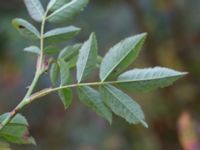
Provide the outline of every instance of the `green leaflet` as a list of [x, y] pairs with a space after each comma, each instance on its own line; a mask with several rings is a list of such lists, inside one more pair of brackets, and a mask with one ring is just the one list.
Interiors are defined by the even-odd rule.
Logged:
[[79, 56], [73, 56], [75, 57], [71, 57], [73, 58], [68, 61], [69, 65], [70, 70], [71, 69], [74, 69], [76, 66], [77, 61], [78, 57]]
[[[65, 60], [60, 59], [59, 61], [58, 59], [58, 62], [60, 70], [60, 79], [61, 81], [60, 86], [63, 86], [67, 85], [70, 81], [70, 75], [69, 68], [69, 64], [64, 61]], [[72, 102], [72, 90], [70, 88], [67, 88], [59, 90], [59, 95], [63, 103], [65, 108], [68, 108]]]
[[92, 72], [96, 67], [97, 61], [97, 44], [96, 37], [94, 33], [92, 33], [87, 41], [83, 44], [81, 49], [80, 50], [77, 63], [77, 79], [78, 83], [79, 83], [86, 79]]
[[[69, 69], [69, 65], [64, 60], [60, 59], [59, 61], [58, 59], [58, 65], [57, 63], [53, 63], [51, 67], [50, 74], [50, 78], [53, 86], [55, 86], [58, 80], [60, 74], [60, 86], [64, 86], [68, 84], [70, 79]], [[58, 94], [61, 100], [64, 105], [65, 108], [68, 108], [72, 101], [72, 92], [70, 88], [64, 88], [66, 89], [62, 89], [58, 91]]]
[[22, 126], [11, 125], [7, 125], [0, 133], [0, 137], [6, 141], [17, 144], [31, 144], [36, 145], [34, 140], [32, 136], [31, 138], [29, 135], [28, 128], [24, 126], [20, 125]]
[[44, 14], [44, 9], [40, 1], [38, 0], [24, 0], [26, 6], [30, 16], [35, 20], [35, 21], [40, 22], [43, 20]]
[[[57, 23], [69, 20], [85, 8], [89, 0], [49, 0], [49, 2], [46, 11], [39, 0], [24, 0], [26, 6], [31, 17], [36, 21], [41, 23], [40, 32], [31, 24], [25, 20], [18, 18], [13, 20], [12, 24], [22, 35], [29, 38], [38, 40], [40, 43], [40, 48], [33, 46], [28, 47], [23, 50], [40, 55], [38, 57], [35, 76], [25, 96], [16, 108], [17, 108], [17, 112], [22, 110], [26, 106], [37, 99], [50, 93], [57, 91], [65, 108], [68, 108], [72, 102], [72, 87], [77, 87], [80, 101], [93, 110], [99, 115], [107, 120], [111, 125], [112, 119], [112, 112], [123, 118], [128, 122], [134, 124], [140, 123], [147, 127], [148, 127], [142, 110], [139, 104], [126, 94], [110, 84], [117, 84], [122, 87], [129, 90], [147, 91], [170, 85], [179, 78], [185, 75], [187, 73], [175, 71], [171, 69], [158, 67], [145, 69], [134, 69], [121, 74], [116, 81], [107, 81], [113, 77], [116, 77], [132, 63], [137, 57], [144, 42], [146, 37], [146, 33], [141, 34], [127, 38], [110, 49], [103, 59], [97, 53], [97, 42], [95, 34], [93, 32], [84, 44], [78, 44], [66, 47], [60, 52], [59, 48], [52, 45], [69, 40], [80, 32], [80, 28], [72, 26], [57, 28], [47, 32], [44, 34], [46, 30], [46, 22]], [[27, 120], [21, 114], [17, 114], [13, 119], [9, 117], [13, 116], [8, 113], [0, 115], [0, 150], [11, 150], [7, 142], [11, 142], [17, 144], [36, 144], [34, 138], [29, 135]], [[51, 65], [50, 72], [50, 77], [52, 84], [56, 88], [47, 88], [34, 93], [39, 78], [49, 69], [49, 65]], [[95, 68], [100, 68], [100, 81], [89, 83], [81, 83], [90, 76]], [[76, 73], [77, 83], [71, 83], [70, 76], [70, 70], [74, 69], [76, 67], [77, 71]], [[89, 86], [100, 86], [100, 93]], [[56, 87], [59, 77], [60, 79], [60, 86]], [[57, 59], [55, 55], [51, 57], [46, 55], [58, 54]], [[6, 124], [4, 128], [1, 124]]]
[[173, 82], [187, 74], [184, 72], [179, 72], [171, 69], [159, 67], [154, 67], [156, 68], [139, 69], [135, 69], [128, 71], [124, 73], [118, 77], [119, 85], [120, 85], [126, 89], [129, 90], [146, 91], [153, 90], [157, 88], [160, 88], [168, 86], [172, 84]]
[[68, 3], [70, 0], [50, 0], [49, 4], [48, 5], [48, 9], [51, 9], [49, 10], [54, 11], [58, 9], [63, 6], [63, 5]]
[[74, 27], [75, 26], [71, 26], [67, 27], [64, 27], [51, 30], [44, 34], [44, 40], [45, 38], [46, 42], [51, 43], [57, 43], [66, 41], [70, 39], [76, 35], [80, 32], [80, 28]]
[[18, 30], [20, 34], [26, 37], [33, 39], [38, 39], [40, 38], [40, 34], [38, 30], [31, 24], [25, 20], [20, 18], [16, 18], [12, 20], [12, 25]]
[[68, 63], [61, 59], [59, 60], [58, 61], [58, 62], [60, 70], [60, 77], [61, 83], [59, 83], [63, 86], [66, 85], [69, 81], [70, 78], [69, 65]]
[[146, 127], [148, 127], [147, 123], [145, 121], [144, 115], [142, 110], [138, 103], [137, 103], [131, 98], [126, 94], [118, 89], [110, 85], [102, 85], [101, 88], [101, 94], [105, 103], [116, 115], [120, 116], [130, 123], [135, 124], [140, 123], [144, 125]]
[[[72, 57], [69, 61], [68, 61], [70, 69], [74, 69], [72, 68], [76, 67], [77, 59], [78, 59], [77, 56]], [[99, 67], [99, 63], [97, 63], [96, 65], [97, 69]], [[98, 57], [97, 58], [98, 60]]]
[[[10, 142], [18, 144], [36, 144], [34, 139], [29, 135], [28, 126], [28, 124], [26, 120], [21, 114], [17, 114], [1, 131], [0, 129], [0, 138], [8, 142]], [[8, 117], [9, 113], [7, 113], [0, 116], [0, 123]]]
[[94, 111], [99, 115], [104, 118], [111, 124], [112, 122], [112, 114], [109, 109], [105, 106], [102, 100], [99, 92], [93, 89], [88, 86], [82, 86], [84, 87], [79, 87], [78, 90], [79, 97], [80, 101], [86, 105], [86, 106], [90, 108]]
[[40, 53], [40, 49], [36, 46], [30, 46], [26, 48], [25, 47], [24, 51], [33, 53], [39, 55]]
[[102, 57], [101, 56], [97, 56], [97, 62], [100, 68], [100, 64], [102, 63]]
[[59, 48], [56, 46], [48, 46], [44, 49], [44, 53], [48, 55], [57, 54], [59, 53]]
[[49, 2], [47, 6], [47, 10], [49, 10], [56, 4], [57, 0], [49, 0]]
[[58, 91], [59, 96], [64, 105], [65, 109], [66, 109], [71, 105], [73, 96], [72, 95], [72, 90], [69, 88], [65, 89], [62, 89]]
[[[25, 120], [25, 116], [24, 118], [21, 114], [17, 114], [10, 122], [10, 124], [19, 124], [23, 125], [28, 126], [28, 123], [26, 119]], [[6, 113], [0, 116], [0, 122], [3, 122], [5, 119], [6, 118], [8, 117], [9, 113]]]
[[89, 1], [90, 0], [74, 0], [70, 1], [70, 2], [63, 5], [63, 4], [62, 2], [62, 7], [59, 8], [52, 13], [47, 17], [47, 20], [50, 22], [57, 23], [70, 20], [73, 17], [78, 13], [82, 11]]
[[112, 75], [110, 74], [118, 74], [129, 66], [137, 57], [139, 53], [147, 34], [146, 33], [142, 33], [144, 34], [141, 34], [127, 38], [114, 46], [114, 47], [111, 48], [105, 56], [102, 61], [102, 63], [100, 67], [100, 77], [101, 81], [105, 81], [107, 79]]
[[53, 86], [56, 86], [56, 84], [59, 78], [59, 70], [60, 72], [58, 64], [55, 62], [53, 63], [52, 64], [50, 70], [50, 79]]
[[67, 60], [72, 59], [73, 56], [77, 55], [80, 48], [81, 48], [82, 44], [74, 44], [76, 45], [68, 46], [66, 47], [61, 50], [59, 54], [58, 58], [61, 59]]

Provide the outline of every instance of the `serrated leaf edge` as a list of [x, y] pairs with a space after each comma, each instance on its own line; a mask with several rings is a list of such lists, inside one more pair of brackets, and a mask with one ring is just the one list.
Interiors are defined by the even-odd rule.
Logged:
[[[118, 62], [118, 63], [115, 64], [112, 69], [111, 68], [109, 72], [107, 72], [107, 74], [103, 76], [105, 77], [101, 79], [102, 82], [105, 81], [112, 72], [114, 69], [115, 68], [124, 60], [133, 49], [131, 49], [128, 51], [127, 52]], [[143, 36], [144, 38], [147, 34], [148, 33], [143, 33], [135, 36], [141, 36], [142, 37]], [[121, 42], [125, 41], [127, 38], [121, 41]], [[137, 46], [136, 44], [135, 48]], [[139, 40], [138, 38], [138, 40], [137, 43]], [[118, 42], [118, 44], [119, 44], [119, 43]], [[111, 47], [111, 49], [112, 49], [112, 48]]]
[[[122, 104], [118, 97], [116, 97], [116, 96], [107, 86], [103, 85], [103, 87], [111, 93], [115, 98], [119, 100], [120, 103], [124, 106], [131, 112], [133, 111], [131, 110], [127, 107], [128, 106], [123, 104], [123, 102]], [[136, 117], [135, 118], [139, 119], [138, 120], [144, 127], [148, 128], [148, 125], [145, 121], [145, 120], [139, 118], [135, 115], [134, 114], [134, 113], [132, 114]]]

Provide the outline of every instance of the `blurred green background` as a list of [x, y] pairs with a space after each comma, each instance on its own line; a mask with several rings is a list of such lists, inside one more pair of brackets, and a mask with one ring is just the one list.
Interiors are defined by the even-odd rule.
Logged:
[[[77, 98], [76, 92], [74, 90], [74, 99], [72, 107], [65, 111], [57, 95], [52, 94], [36, 102], [24, 109], [22, 113], [27, 117], [30, 124], [31, 133], [36, 139], [38, 146], [24, 146], [12, 145], [13, 150], [200, 150], [200, 62], [200, 0], [91, 0], [89, 5], [82, 14], [76, 17], [73, 22], [68, 23], [82, 28], [82, 33], [69, 43], [81, 42], [85, 41], [91, 32], [96, 32], [99, 45], [99, 52], [103, 56], [110, 47], [125, 37], [142, 32], [148, 32], [149, 35], [143, 50], [138, 59], [130, 68], [138, 67], [161, 66], [169, 67], [177, 70], [190, 72], [188, 76], [180, 80], [170, 87], [149, 93], [129, 93], [137, 101], [141, 104], [150, 127], [147, 130], [140, 125], [130, 125], [120, 118], [115, 117], [112, 126], [110, 125], [80, 103]], [[22, 0], [1, 0], [0, 7], [0, 114], [9, 111], [16, 105], [26, 92], [26, 88], [30, 83], [34, 75], [35, 67], [35, 56], [23, 52], [23, 48], [33, 43], [27, 40], [22, 37], [12, 28], [11, 23], [12, 18], [21, 17], [31, 21], [27, 13]], [[37, 88], [39, 89], [50, 86], [48, 75], [44, 77]], [[98, 80], [97, 72], [91, 80]], [[41, 1], [46, 4], [46, 0]]]

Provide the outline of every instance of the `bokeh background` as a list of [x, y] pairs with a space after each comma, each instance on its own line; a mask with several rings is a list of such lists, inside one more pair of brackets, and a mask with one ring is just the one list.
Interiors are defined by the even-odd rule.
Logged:
[[[24, 146], [12, 145], [13, 150], [200, 150], [200, 80], [200, 0], [91, 0], [89, 5], [82, 14], [78, 16], [71, 22], [65, 24], [72, 24], [82, 28], [82, 33], [69, 43], [84, 42], [92, 31], [96, 32], [99, 45], [99, 52], [103, 56], [110, 47], [124, 38], [131, 35], [142, 32], [148, 32], [149, 35], [143, 50], [138, 59], [130, 68], [138, 67], [163, 66], [189, 72], [188, 76], [176, 82], [173, 86], [148, 93], [129, 93], [137, 101], [141, 104], [150, 127], [147, 130], [140, 125], [130, 125], [120, 118], [115, 117], [112, 126], [100, 118], [95, 113], [88, 109], [79, 102], [75, 90], [72, 107], [65, 111], [59, 99], [56, 94], [52, 94], [43, 98], [24, 109], [22, 113], [27, 117], [30, 124], [31, 133], [36, 139], [38, 146]], [[0, 0], [0, 112], [1, 114], [10, 110], [17, 104], [26, 92], [26, 88], [30, 83], [34, 75], [35, 67], [35, 56], [23, 52], [23, 48], [33, 43], [27, 40], [22, 37], [12, 28], [11, 23], [12, 18], [21, 17], [31, 21], [27, 13], [22, 0]], [[50, 86], [49, 79], [46, 74], [36, 89]], [[91, 80], [98, 79], [97, 72]], [[46, 0], [41, 1], [46, 4]]]

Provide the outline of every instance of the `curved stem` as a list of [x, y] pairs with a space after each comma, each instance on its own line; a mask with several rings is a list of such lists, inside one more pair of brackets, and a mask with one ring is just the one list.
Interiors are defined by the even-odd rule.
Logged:
[[37, 67], [37, 71], [41, 71], [43, 68], [43, 63], [44, 59], [43, 61], [44, 57], [44, 31], [45, 27], [46, 19], [47, 12], [46, 12], [43, 19], [41, 24], [40, 39], [40, 51], [39, 62], [37, 63], [39, 63]]
[[48, 10], [47, 10], [44, 15], [44, 17], [41, 24], [40, 45], [40, 55], [38, 59], [37, 67], [36, 68], [36, 72], [33, 80], [26, 94], [20, 103], [11, 111], [9, 116], [1, 123], [0, 124], [0, 130], [10, 122], [20, 110], [37, 99], [47, 95], [53, 92], [60, 91], [58, 90], [69, 88], [85, 86], [94, 86], [106, 84], [116, 84], [121, 82], [119, 81], [113, 81], [101, 82], [83, 83], [79, 83], [70, 85], [62, 86], [54, 88], [48, 88], [32, 94], [40, 77], [43, 73], [45, 71], [44, 60], [44, 31], [45, 27], [46, 17], [48, 13]]
[[62, 89], [78, 87], [85, 86], [97, 86], [107, 84], [119, 84], [125, 82], [130, 82], [128, 81], [111, 81], [101, 82], [83, 83], [79, 83], [63, 86], [58, 87], [54, 88], [48, 88], [35, 93], [31, 95], [32, 92], [38, 80], [41, 75], [42, 74], [37, 74], [37, 71], [34, 79], [27, 93], [24, 98], [21, 102], [10, 114], [10, 116], [1, 123], [3, 124], [0, 124], [0, 131], [17, 113], [17, 112], [34, 101], [42, 97], [54, 92], [58, 91]]
[[46, 18], [48, 11], [49, 10], [47, 10], [44, 15], [44, 17], [41, 24], [40, 42], [40, 55], [36, 67], [36, 72], [33, 80], [26, 94], [20, 103], [13, 109], [5, 120], [1, 123], [0, 124], [0, 130], [10, 122], [15, 116], [18, 112], [20, 110], [29, 103], [28, 99], [32, 94], [40, 77], [43, 73], [45, 68], [44, 67], [44, 33]]
[[28, 97], [26, 101], [27, 101], [27, 102], [26, 106], [27, 105], [31, 103], [37, 99], [47, 95], [54, 92], [58, 91], [62, 89], [71, 88], [85, 86], [97, 86], [107, 84], [117, 84], [121, 82], [117, 81], [108, 81], [106, 82], [100, 82], [84, 83], [74, 84], [63, 86], [58, 87], [54, 88], [48, 88], [35, 93], [29, 97]]
[[40, 75], [36, 73], [36, 74], [26, 94], [20, 103], [11, 111], [9, 115], [0, 125], [0, 130], [9, 123], [12, 119], [17, 113], [22, 108], [26, 105], [28, 104], [27, 98], [31, 95], [39, 79]]
[[28, 91], [27, 92], [24, 98], [25, 99], [29, 97], [32, 93], [40, 77], [40, 75], [36, 73], [34, 78], [30, 86]]

